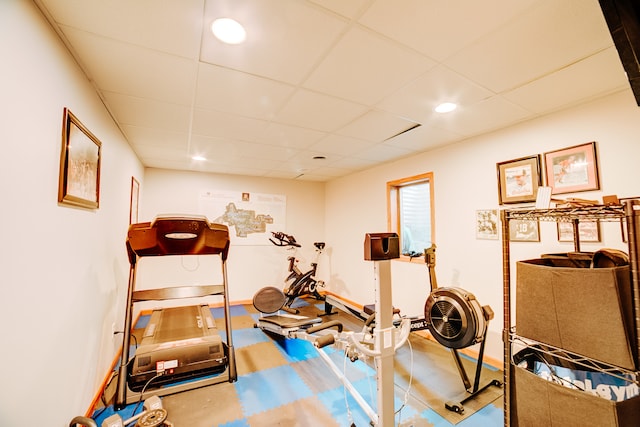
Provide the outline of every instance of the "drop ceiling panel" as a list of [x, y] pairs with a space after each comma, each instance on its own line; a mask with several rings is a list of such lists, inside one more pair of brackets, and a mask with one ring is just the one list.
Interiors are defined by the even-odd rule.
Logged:
[[[193, 161], [190, 156], [186, 156], [186, 151], [183, 147], [173, 146], [164, 146], [152, 143], [150, 144], [136, 144], [134, 147], [136, 154], [156, 163], [153, 164], [157, 164], [160, 162], [167, 161], [185, 166], [191, 164], [196, 164], [197, 162]], [[153, 166], [151, 165], [144, 164], [147, 166]]]
[[201, 64], [198, 73], [198, 84], [195, 96], [195, 105], [200, 108], [215, 110], [249, 117], [269, 120], [273, 118], [286, 101], [294, 93], [295, 87], [280, 82], [207, 64]]
[[[145, 166], [320, 181], [495, 130], [619, 90], [630, 90], [597, 0], [486, 0], [482, 2], [419, 0], [33, 0], [76, 59]], [[209, 27], [214, 17], [225, 15], [245, 24], [249, 38], [244, 45], [226, 46], [212, 38]], [[443, 116], [432, 113], [437, 102], [453, 100], [460, 104], [458, 110]], [[190, 159], [199, 149], [207, 149], [214, 160], [198, 163]], [[329, 159], [320, 165], [311, 161], [315, 152]], [[421, 126], [391, 139], [387, 139], [417, 124]], [[301, 164], [309, 166], [302, 177], [298, 171]]]
[[278, 113], [274, 120], [281, 123], [305, 127], [322, 131], [333, 131], [339, 128], [361, 115], [366, 111], [366, 107], [362, 105], [331, 96], [305, 90], [298, 90]]
[[412, 82], [400, 89], [378, 104], [378, 107], [417, 122], [422, 123], [429, 120], [434, 114], [434, 108], [444, 102], [453, 102], [463, 106], [472, 105], [484, 99], [491, 97], [494, 93], [443, 66], [439, 66], [430, 70]]
[[350, 123], [338, 130], [337, 134], [376, 142], [380, 142], [409, 128], [417, 124], [417, 123], [387, 112], [374, 110], [370, 110]]
[[116, 119], [120, 124], [162, 129], [186, 133], [189, 132], [190, 118], [190, 108], [184, 105], [172, 104], [150, 100], [151, 99], [134, 97], [106, 91], [102, 94], [109, 106]]
[[123, 125], [122, 128], [129, 141], [135, 147], [141, 145], [159, 147], [169, 147], [178, 150], [182, 150], [184, 156], [186, 157], [189, 137], [187, 133], [169, 131], [156, 128], [149, 128], [137, 126]]
[[434, 62], [425, 57], [398, 44], [366, 30], [359, 28], [352, 28], [314, 71], [304, 85], [306, 87], [367, 105], [375, 103], [434, 66]]
[[61, 27], [77, 54], [82, 58], [82, 63], [99, 86], [101, 90], [177, 104], [191, 105], [195, 83], [196, 63], [191, 60], [98, 36], [68, 27]]
[[258, 142], [264, 143], [269, 145], [286, 147], [298, 149], [304, 149], [326, 136], [326, 133], [315, 130], [275, 123], [271, 123], [262, 135], [258, 138]]
[[[604, 23], [600, 11], [594, 7], [585, 7], [585, 0], [567, 0], [563, 1], [547, 0], [538, 2], [528, 13], [519, 16], [507, 25], [494, 31], [445, 61], [447, 66], [497, 93], [518, 87], [569, 65], [611, 45], [611, 39], [607, 31], [602, 31]], [[598, 0], [587, 0], [592, 3]]]
[[345, 17], [350, 18], [355, 18], [363, 10], [366, 3], [370, 3], [370, 0], [352, 0], [348, 1], [340, 0], [310, 0], [311, 2], [316, 4], [322, 7], [333, 11]]
[[375, 166], [377, 162], [373, 160], [362, 159], [355, 157], [344, 157], [331, 162], [331, 166], [356, 171], [361, 170]]
[[195, 109], [193, 116], [193, 124], [192, 129], [194, 135], [235, 139], [248, 141], [252, 141], [256, 139], [264, 132], [268, 125], [267, 121], [239, 116], [216, 111], [200, 109]]
[[375, 162], [386, 162], [398, 159], [409, 155], [415, 151], [412, 150], [394, 146], [387, 144], [380, 143], [354, 154], [354, 157]]
[[316, 143], [310, 146], [309, 149], [317, 152], [322, 155], [331, 154], [333, 155], [348, 156], [364, 150], [369, 147], [376, 144], [362, 140], [350, 137], [333, 134], [330, 134]]
[[449, 1], [435, 0], [378, 0], [372, 4], [359, 21], [365, 25], [440, 62], [494, 29], [503, 25], [531, 7], [535, 0], [518, 0]]
[[459, 140], [461, 136], [459, 133], [448, 130], [438, 128], [434, 126], [422, 126], [393, 138], [384, 142], [384, 144], [413, 151], [419, 152], [440, 146]]
[[463, 108], [453, 114], [449, 113], [442, 116], [432, 122], [433, 125], [465, 136], [477, 135], [509, 126], [526, 119], [530, 114], [527, 110], [504, 99], [498, 96], [496, 96], [468, 107]]
[[198, 58], [202, 23], [202, 13], [204, 0], [107, 0], [67, 0], [46, 3], [50, 6], [50, 12], [56, 17], [59, 24], [124, 42], [193, 59]]
[[[202, 61], [294, 84], [298, 83], [305, 77], [324, 54], [334, 44], [348, 22], [317, 7], [309, 7], [306, 3], [292, 0], [269, 1], [261, 0], [208, 0], [206, 6], [206, 17], [205, 30], [202, 36]], [[231, 16], [247, 28], [247, 41], [241, 45], [228, 45], [216, 39], [209, 30], [211, 23], [217, 18]]]
[[555, 73], [504, 94], [504, 98], [529, 110], [538, 113], [546, 113], [573, 104], [578, 100], [585, 99], [585, 93], [594, 96], [602, 95], [623, 89], [628, 82], [622, 66], [616, 59], [618, 54], [613, 46], [597, 54], [578, 62]]

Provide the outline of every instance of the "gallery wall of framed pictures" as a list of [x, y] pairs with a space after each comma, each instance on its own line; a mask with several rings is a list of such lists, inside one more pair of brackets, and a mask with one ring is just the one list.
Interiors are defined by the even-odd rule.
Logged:
[[600, 184], [597, 158], [596, 141], [560, 149], [501, 162], [496, 163], [498, 183], [498, 199], [500, 205], [535, 202], [539, 188], [543, 186], [550, 188], [553, 195], [599, 190]]
[[[497, 163], [496, 167], [498, 184], [498, 200], [500, 205], [527, 203], [539, 202], [540, 193], [545, 193], [547, 202], [556, 195], [600, 190], [600, 181], [596, 141], [586, 143], [567, 147], [539, 154], [535, 154]], [[540, 242], [539, 223], [532, 221], [512, 221], [509, 232], [511, 241], [532, 242]], [[601, 242], [599, 222], [579, 223], [580, 240], [586, 242]], [[569, 223], [558, 223], [558, 242], [573, 242], [573, 226]]]

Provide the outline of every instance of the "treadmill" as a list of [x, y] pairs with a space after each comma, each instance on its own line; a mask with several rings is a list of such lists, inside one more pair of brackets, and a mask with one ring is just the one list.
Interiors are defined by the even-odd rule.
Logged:
[[[233, 382], [237, 380], [237, 375], [231, 329], [226, 264], [230, 243], [227, 225], [210, 223], [204, 216], [158, 216], [151, 222], [131, 224], [127, 234], [126, 245], [130, 266], [123, 341], [114, 405], [117, 411], [129, 404], [154, 396], [162, 396], [228, 381]], [[173, 287], [135, 291], [136, 274], [140, 258], [150, 256], [185, 256], [189, 255], [216, 255], [220, 259], [222, 272], [222, 284]], [[205, 297], [212, 295], [222, 296], [226, 339], [222, 340], [210, 309], [206, 304], [158, 309], [154, 310], [134, 356], [130, 360], [133, 304], [142, 301]]]
[[[144, 331], [141, 343], [137, 348], [129, 370], [128, 386], [134, 391], [141, 391], [147, 382], [152, 381], [155, 386], [212, 374], [223, 372], [227, 364], [227, 357], [211, 311], [208, 305], [167, 308], [154, 310]], [[160, 377], [155, 378], [159, 372], [163, 372]]]

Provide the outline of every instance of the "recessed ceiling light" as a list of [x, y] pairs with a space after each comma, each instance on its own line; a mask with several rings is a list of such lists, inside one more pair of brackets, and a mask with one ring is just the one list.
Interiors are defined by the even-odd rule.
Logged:
[[245, 41], [246, 37], [246, 32], [243, 26], [235, 20], [228, 18], [219, 18], [214, 21], [211, 26], [211, 30], [215, 37], [227, 44], [239, 44]]
[[439, 113], [447, 113], [452, 111], [456, 109], [457, 108], [457, 104], [449, 102], [446, 102], [439, 105], [435, 108], [435, 111]]
[[207, 160], [204, 156], [196, 155], [194, 156], [192, 156], [192, 160], [199, 161], [203, 161]]

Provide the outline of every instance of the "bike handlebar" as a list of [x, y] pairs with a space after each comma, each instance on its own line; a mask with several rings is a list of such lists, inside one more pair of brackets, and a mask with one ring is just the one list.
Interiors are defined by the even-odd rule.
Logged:
[[277, 246], [286, 246], [301, 247], [301, 245], [296, 242], [295, 238], [291, 235], [286, 234], [282, 232], [272, 232], [272, 236], [277, 240], [270, 238], [269, 239], [272, 243]]

